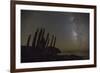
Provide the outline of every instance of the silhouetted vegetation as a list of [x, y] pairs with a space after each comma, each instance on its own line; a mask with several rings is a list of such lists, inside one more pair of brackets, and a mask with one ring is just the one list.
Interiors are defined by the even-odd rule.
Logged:
[[50, 33], [47, 33], [46, 35], [45, 30], [44, 28], [40, 28], [42, 29], [37, 29], [33, 37], [32, 44], [32, 46], [30, 46], [30, 41], [32, 37], [31, 33], [28, 37], [27, 43], [26, 46], [21, 46], [21, 62], [35, 62], [50, 61], [54, 61], [69, 60], [77, 60], [84, 59], [80, 56], [72, 55], [58, 55], [58, 53], [61, 53], [60, 49], [55, 47], [56, 43], [56, 36], [55, 35], [51, 35], [51, 36], [50, 38]]

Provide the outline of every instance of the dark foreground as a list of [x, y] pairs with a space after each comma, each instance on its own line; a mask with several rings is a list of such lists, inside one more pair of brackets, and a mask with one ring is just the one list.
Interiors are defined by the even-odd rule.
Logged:
[[82, 60], [87, 59], [81, 56], [71, 55], [59, 55], [57, 54], [62, 52], [56, 48], [51, 47], [45, 48], [44, 49], [44, 50], [40, 48], [35, 48], [22, 46], [21, 49], [21, 61], [22, 63], [29, 62], [41, 62], [54, 61], [61, 61], [74, 60]]

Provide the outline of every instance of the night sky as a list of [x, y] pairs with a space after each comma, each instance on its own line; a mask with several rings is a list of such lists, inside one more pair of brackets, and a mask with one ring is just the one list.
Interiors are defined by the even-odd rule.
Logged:
[[[29, 34], [32, 34], [30, 35], [34, 36], [34, 32], [35, 32], [37, 28], [45, 28], [46, 33], [45, 34], [49, 32], [51, 37], [54, 34], [56, 37], [56, 44], [55, 46], [61, 50], [64, 55], [64, 53], [83, 55], [81, 56], [85, 56], [87, 57], [89, 53], [89, 13], [83, 13], [67, 12], [61, 12], [47, 11], [43, 11], [27, 10], [21, 10], [21, 45], [26, 45]], [[32, 43], [32, 37], [31, 39], [30, 46]]]

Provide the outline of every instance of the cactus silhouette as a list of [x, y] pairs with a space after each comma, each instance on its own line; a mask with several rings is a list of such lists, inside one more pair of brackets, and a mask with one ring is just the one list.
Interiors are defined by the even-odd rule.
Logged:
[[54, 36], [53, 47], [55, 47], [56, 40], [56, 36], [55, 38]]
[[41, 36], [43, 31], [42, 30], [41, 28], [38, 35], [37, 43], [36, 47], [39, 48], [40, 46]]
[[45, 31], [44, 27], [42, 30], [42, 33], [40, 41], [40, 48], [45, 48], [45, 38], [44, 37]]
[[46, 39], [45, 48], [48, 47], [49, 41], [49, 33], [47, 33]]
[[48, 38], [46, 45], [46, 48], [49, 47], [49, 43], [50, 39]]
[[54, 35], [52, 35], [50, 46], [50, 47], [54, 47], [53, 46]]
[[27, 46], [29, 46], [31, 37], [31, 35], [29, 35], [28, 38], [27, 42]]
[[[53, 34], [51, 38], [48, 36], [51, 34], [47, 33], [45, 38], [45, 28], [38, 29], [38, 27], [36, 31], [34, 34], [32, 42], [32, 47], [35, 48], [42, 48], [55, 47], [56, 40], [56, 36], [54, 35]], [[30, 41], [31, 37], [31, 35], [29, 35], [28, 38], [27, 42], [27, 46], [29, 46]], [[50, 41], [50, 39], [51, 39], [51, 40]]]
[[37, 29], [34, 36], [33, 37], [32, 47], [34, 47], [35, 49], [36, 45], [37, 35], [39, 31], [38, 29]]

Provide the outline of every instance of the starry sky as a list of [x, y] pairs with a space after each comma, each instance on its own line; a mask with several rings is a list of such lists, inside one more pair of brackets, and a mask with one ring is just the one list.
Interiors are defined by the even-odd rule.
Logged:
[[[56, 37], [56, 44], [55, 46], [60, 49], [63, 53], [70, 53], [68, 54], [72, 53], [81, 55], [88, 56], [89, 52], [89, 13], [83, 13], [67, 12], [63, 12], [47, 11], [43, 11], [27, 10], [21, 10], [21, 45], [26, 45], [29, 33], [30, 34], [33, 36], [34, 36], [34, 32], [35, 32], [37, 28], [45, 28], [46, 31], [45, 34], [49, 32], [51, 35], [49, 36], [52, 36], [53, 33]], [[32, 42], [32, 37], [31, 39], [30, 46]]]

